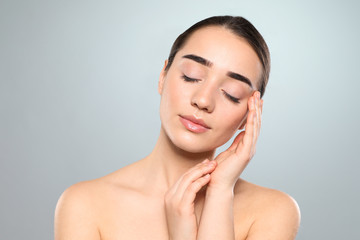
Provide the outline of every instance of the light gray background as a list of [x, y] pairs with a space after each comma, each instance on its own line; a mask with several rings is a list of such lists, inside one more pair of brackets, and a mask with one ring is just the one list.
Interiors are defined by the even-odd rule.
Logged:
[[266, 39], [272, 53], [272, 69], [270, 81], [264, 99], [263, 127], [256, 155], [244, 174], [244, 178], [257, 184], [285, 191], [297, 200], [302, 212], [302, 222], [297, 239], [359, 239], [359, 182], [358, 178], [360, 147], [358, 136], [360, 119], [358, 99], [359, 82], [360, 30], [359, 3], [355, 1], [195, 1], [116, 1], [52, 1], [36, 0], [30, 1], [0, 0], [0, 239], [53, 239], [53, 225], [54, 209], [58, 198], [65, 189], [76, 182], [100, 177], [147, 155], [153, 149], [159, 130], [157, 79], [175, 37], [197, 21], [209, 16], [227, 14], [244, 16], [254, 24]]

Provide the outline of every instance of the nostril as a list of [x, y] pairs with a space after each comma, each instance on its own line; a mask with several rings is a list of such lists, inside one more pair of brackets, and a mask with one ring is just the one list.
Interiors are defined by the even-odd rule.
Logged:
[[210, 107], [209, 103], [210, 104], [208, 101], [204, 101], [206, 100], [199, 98], [201, 99], [194, 98], [193, 100], [192, 98], [191, 105], [199, 109], [200, 110], [207, 111], [205, 112], [210, 112], [211, 105]]
[[195, 103], [192, 105], [200, 110], [203, 110], [207, 112], [208, 112], [208, 107], [201, 107], [197, 104]]

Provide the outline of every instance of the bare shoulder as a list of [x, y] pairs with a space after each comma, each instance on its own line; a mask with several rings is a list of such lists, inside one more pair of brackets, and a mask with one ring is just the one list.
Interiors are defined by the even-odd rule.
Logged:
[[55, 240], [70, 239], [100, 239], [100, 226], [103, 222], [104, 213], [108, 212], [109, 204], [115, 197], [120, 199], [126, 189], [126, 188], [122, 183], [128, 172], [125, 167], [124, 169], [120, 169], [103, 177], [88, 181], [82, 181], [71, 186], [64, 191], [57, 202], [55, 213]]
[[[246, 239], [250, 240], [259, 239], [295, 239], [300, 223], [300, 212], [298, 204], [292, 197], [285, 193], [277, 190], [263, 187], [256, 185], [241, 179], [239, 179], [235, 189], [235, 205], [238, 201], [238, 206], [246, 206], [247, 210], [251, 211], [252, 223], [248, 233], [248, 237]], [[241, 207], [233, 209], [235, 210], [234, 214], [240, 214]]]
[[96, 208], [93, 207], [96, 203], [96, 196], [98, 196], [98, 185], [97, 181], [85, 181], [72, 185], [63, 192], [58, 201], [55, 212], [55, 240], [66, 239], [100, 239], [100, 235], [97, 229], [97, 225], [96, 212]]

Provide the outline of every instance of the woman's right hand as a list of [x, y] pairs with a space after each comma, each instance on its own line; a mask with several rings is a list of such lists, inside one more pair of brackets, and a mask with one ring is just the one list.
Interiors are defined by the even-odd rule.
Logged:
[[165, 206], [167, 222], [170, 240], [196, 240], [198, 229], [195, 211], [195, 206], [194, 202], [197, 194], [201, 189], [204, 186], [210, 181], [210, 173], [213, 172], [216, 166], [213, 161], [206, 160], [189, 169], [185, 174], [183, 174], [180, 178], [168, 191], [165, 195]]

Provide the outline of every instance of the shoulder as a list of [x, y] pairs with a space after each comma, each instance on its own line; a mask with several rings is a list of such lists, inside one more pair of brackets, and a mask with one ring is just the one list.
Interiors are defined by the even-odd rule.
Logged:
[[119, 193], [124, 187], [119, 179], [121, 179], [121, 168], [115, 172], [109, 174], [100, 178], [95, 179], [87, 181], [83, 181], [75, 184], [67, 188], [61, 195], [58, 201], [56, 208], [56, 216], [62, 216], [61, 214], [73, 213], [73, 214], [82, 212], [83, 214], [81, 216], [91, 215], [93, 216], [97, 214], [96, 209], [110, 197], [115, 188]]
[[55, 239], [101, 239], [97, 228], [98, 224], [96, 219], [97, 211], [95, 207], [97, 200], [99, 183], [95, 180], [90, 181], [86, 181], [75, 184], [66, 189], [59, 198], [55, 212]]
[[102, 190], [105, 185], [103, 179], [93, 179], [95, 180], [83, 181], [75, 184], [66, 189], [61, 195], [58, 201], [57, 205], [57, 209], [65, 208], [73, 208], [78, 205], [84, 207], [88, 207], [94, 204], [97, 200], [99, 195], [99, 191], [103, 191]]
[[235, 190], [236, 201], [246, 201], [248, 206], [253, 214], [252, 224], [248, 234], [248, 239], [295, 239], [300, 223], [300, 210], [298, 204], [292, 197], [285, 193], [277, 190], [263, 187], [256, 185], [240, 179]]
[[[98, 184], [99, 186], [98, 180], [93, 180], [89, 181], [85, 181], [77, 183], [71, 186], [64, 191], [61, 195], [58, 201], [57, 205], [56, 210], [60, 210], [66, 208], [74, 208], [78, 205], [84, 207], [92, 205], [95, 199], [91, 198], [90, 196], [95, 194], [95, 193], [99, 188]], [[73, 210], [78, 210], [78, 208], [77, 208]]]
[[131, 179], [133, 172], [131, 167], [127, 166], [100, 178], [88, 181], [83, 181], [75, 184], [66, 189], [61, 195], [57, 203], [55, 214], [55, 240], [70, 239], [75, 239], [79, 240], [84, 239], [100, 239], [100, 229], [108, 215], [113, 209], [114, 199], [118, 199], [118, 205], [127, 200], [134, 195], [133, 185]]

